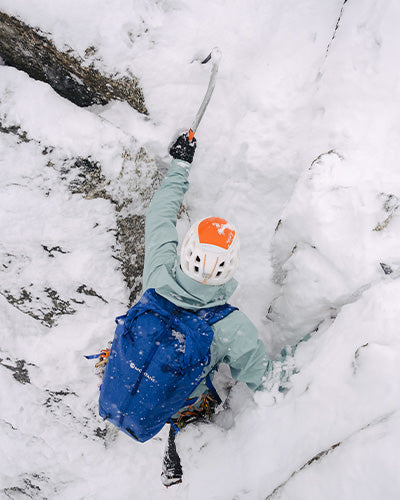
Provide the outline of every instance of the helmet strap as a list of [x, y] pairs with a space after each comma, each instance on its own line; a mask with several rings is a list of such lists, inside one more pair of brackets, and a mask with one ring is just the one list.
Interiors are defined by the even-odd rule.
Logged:
[[212, 270], [211, 273], [210, 272], [206, 278], [205, 273], [205, 269], [206, 259], [207, 255], [205, 253], [204, 257], [203, 266], [203, 270], [202, 274], [203, 278], [202, 284], [206, 284], [207, 280], [212, 276], [216, 268], [219, 258], [217, 257], [216, 261]]

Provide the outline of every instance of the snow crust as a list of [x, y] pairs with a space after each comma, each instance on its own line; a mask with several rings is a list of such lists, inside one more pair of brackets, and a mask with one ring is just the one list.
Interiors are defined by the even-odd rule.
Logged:
[[[44, 316], [53, 306], [47, 290], [56, 290], [67, 311], [50, 329], [0, 295], [0, 431], [1, 435], [0, 490], [4, 498], [231, 499], [337, 500], [397, 499], [400, 495], [399, 462], [400, 437], [399, 230], [400, 170], [398, 166], [400, 70], [397, 61], [400, 6], [397, 2], [325, 0], [183, 2], [179, 0], [121, 2], [117, 0], [98, 1], [0, 0], [0, 8], [49, 34], [60, 49], [70, 48], [105, 72], [139, 76], [151, 118], [147, 119], [122, 102], [83, 110], [62, 99], [47, 86], [10, 67], [0, 66], [0, 117], [3, 127], [19, 127], [27, 136], [1, 133], [0, 149], [1, 290], [17, 297], [23, 287]], [[196, 135], [198, 144], [186, 201], [192, 221], [214, 214], [233, 222], [241, 239], [240, 285], [232, 300], [255, 322], [272, 357], [310, 333], [310, 339], [300, 343], [291, 361], [293, 374], [280, 392], [280, 371], [289, 367], [277, 361], [266, 391], [256, 393], [254, 402], [240, 385], [234, 388], [230, 410], [219, 414], [216, 424], [183, 430], [178, 443], [185, 474], [183, 485], [165, 490], [159, 480], [166, 431], [148, 443], [138, 444], [123, 434], [114, 435], [96, 414], [97, 380], [83, 355], [99, 351], [112, 336], [114, 317], [125, 311], [128, 296], [118, 264], [112, 256], [116, 216], [110, 200], [89, 200], [68, 191], [68, 180], [60, 181], [60, 171], [66, 160], [80, 156], [98, 160], [108, 181], [118, 182], [126, 150], [134, 154], [142, 145], [155, 156], [161, 171], [168, 165], [168, 145], [178, 131], [188, 129], [207, 88], [210, 66], [198, 64], [217, 45], [223, 52], [214, 95]], [[31, 383], [16, 380], [18, 360], [23, 360]], [[180, 222], [178, 229], [183, 236], [189, 222]], [[84, 285], [98, 296], [77, 292]]]

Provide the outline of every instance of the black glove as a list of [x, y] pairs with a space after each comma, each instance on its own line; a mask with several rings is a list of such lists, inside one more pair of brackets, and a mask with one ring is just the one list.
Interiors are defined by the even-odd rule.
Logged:
[[188, 138], [188, 134], [181, 134], [177, 139], [174, 144], [170, 147], [169, 153], [173, 158], [183, 160], [189, 163], [192, 163], [196, 147], [196, 140], [194, 137], [190, 143]]

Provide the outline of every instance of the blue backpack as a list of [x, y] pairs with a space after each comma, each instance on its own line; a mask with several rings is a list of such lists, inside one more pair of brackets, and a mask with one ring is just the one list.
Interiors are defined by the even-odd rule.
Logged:
[[99, 411], [101, 416], [138, 441], [144, 442], [156, 435], [178, 410], [192, 402], [187, 399], [201, 381], [204, 368], [210, 363], [210, 347], [214, 334], [211, 325], [222, 319], [236, 309], [228, 304], [202, 309], [194, 313], [177, 306], [156, 293], [154, 289], [147, 289], [137, 304], [130, 309], [127, 314], [116, 319], [117, 327], [100, 390]]

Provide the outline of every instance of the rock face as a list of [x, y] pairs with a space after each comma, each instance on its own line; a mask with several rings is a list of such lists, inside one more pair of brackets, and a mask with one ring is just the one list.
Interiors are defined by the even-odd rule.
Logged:
[[[141, 113], [147, 114], [143, 94], [135, 77], [104, 75], [92, 66], [85, 67], [82, 60], [71, 50], [67, 52], [61, 52], [55, 47], [54, 43], [38, 30], [7, 14], [0, 12], [0, 54], [6, 64], [28, 73], [30, 77], [48, 83], [61, 95], [79, 106], [87, 106], [95, 104], [105, 104], [113, 99], [125, 101]], [[93, 52], [96, 48], [89, 48], [87, 50]]]
[[[50, 41], [19, 21], [0, 14], [0, 53], [6, 62], [26, 71], [18, 71], [11, 67], [0, 65], [0, 161], [2, 174], [0, 180], [0, 384], [7, 387], [9, 402], [20, 400], [19, 391], [32, 391], [35, 409], [24, 409], [27, 415], [35, 414], [35, 425], [31, 426], [30, 419], [18, 418], [19, 407], [3, 413], [0, 418], [1, 439], [19, 442], [19, 435], [29, 439], [62, 420], [72, 434], [78, 433], [85, 444], [88, 440], [105, 447], [117, 437], [115, 431], [98, 417], [98, 381], [92, 363], [83, 361], [83, 355], [94, 353], [108, 345], [113, 337], [116, 317], [125, 312], [141, 294], [144, 257], [144, 226], [146, 210], [162, 176], [159, 165], [142, 144], [129, 133], [99, 116], [91, 108], [83, 109], [61, 98], [50, 89], [27, 75], [45, 80], [67, 98], [80, 106], [122, 97], [144, 114], [143, 98], [134, 81], [112, 81], [90, 68], [81, 68], [78, 60], [58, 52]], [[20, 496], [50, 498], [56, 495], [56, 481], [42, 472], [48, 465], [31, 462], [27, 471], [8, 476], [0, 470], [0, 498]], [[123, 90], [122, 84], [129, 85], [129, 92]], [[61, 375], [53, 375], [53, 368]]]
[[[75, 157], [65, 158], [63, 152], [27, 138], [27, 134], [15, 126], [8, 127], [0, 123], [0, 140], [9, 145], [12, 152], [20, 158], [20, 164], [24, 163], [23, 154], [24, 148], [31, 148], [32, 162], [38, 161], [43, 167], [38, 172], [40, 188], [28, 187], [25, 196], [33, 196], [34, 192], [42, 202], [51, 197], [56, 184], [62, 189], [74, 196], [73, 200], [85, 199], [88, 212], [95, 210], [99, 200], [105, 201], [102, 211], [107, 212], [109, 206], [115, 217], [103, 231], [110, 234], [110, 257], [116, 261], [115, 268], [121, 271], [129, 293], [127, 307], [137, 300], [142, 290], [142, 275], [144, 260], [144, 238], [145, 212], [154, 192], [162, 179], [154, 161], [142, 147], [130, 152], [124, 151], [121, 158], [122, 167], [119, 177], [112, 182], [104, 175], [102, 162], [90, 157]], [[16, 309], [48, 328], [54, 328], [63, 317], [76, 315], [89, 301], [97, 300], [99, 304], [108, 304], [108, 298], [83, 280], [75, 284], [66, 277], [60, 283], [52, 282], [51, 272], [44, 282], [33, 280], [35, 270], [43, 259], [48, 262], [45, 267], [56, 265], [59, 273], [77, 251], [74, 233], [53, 238], [50, 245], [45, 239], [33, 250], [23, 244], [20, 249], [8, 247], [7, 242], [0, 246], [0, 274], [2, 281], [0, 288], [0, 296]], [[9, 192], [11, 183], [5, 179], [0, 188], [3, 194]], [[22, 186], [20, 174], [16, 173], [14, 186]], [[92, 229], [96, 232], [96, 222]], [[65, 268], [65, 276], [69, 273]]]
[[[123, 160], [124, 164], [119, 181], [115, 190], [110, 189], [109, 183], [102, 174], [101, 165], [87, 158], [79, 158], [71, 164], [67, 163], [65, 168], [61, 173], [62, 180], [66, 180], [72, 173], [73, 177], [67, 186], [74, 195], [78, 193], [88, 200], [99, 198], [110, 200], [115, 208], [117, 228], [115, 235], [115, 244], [113, 248], [113, 257], [120, 262], [122, 273], [129, 290], [129, 303], [133, 304], [138, 298], [142, 290], [142, 276], [144, 261], [145, 218], [144, 213], [153, 195], [161, 180], [161, 175], [157, 169], [154, 161], [148, 154], [144, 148], [140, 148], [134, 157], [125, 152]], [[120, 186], [125, 185], [126, 191]]]

